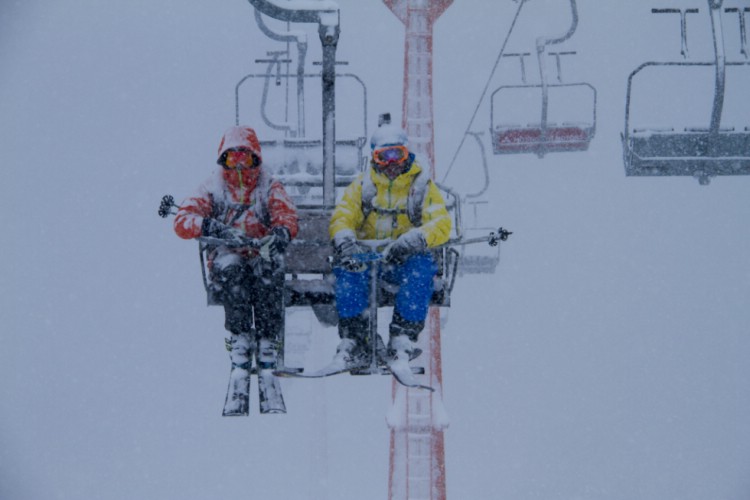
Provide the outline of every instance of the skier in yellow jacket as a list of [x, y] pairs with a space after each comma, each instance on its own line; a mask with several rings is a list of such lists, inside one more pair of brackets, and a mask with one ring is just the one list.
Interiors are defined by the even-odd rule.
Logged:
[[[371, 138], [372, 155], [369, 168], [348, 186], [333, 213], [329, 228], [329, 233], [339, 259], [369, 252], [357, 242], [362, 239], [392, 239], [384, 250], [379, 272], [379, 278], [397, 286], [393, 316], [389, 328], [389, 339], [387, 351], [381, 346], [376, 346], [379, 356], [390, 365], [397, 363], [406, 364], [421, 352], [414, 346], [424, 325], [433, 289], [433, 280], [437, 267], [430, 249], [444, 243], [449, 239], [452, 223], [440, 191], [430, 178], [429, 167], [408, 150], [407, 134], [386, 119]], [[368, 365], [372, 347], [368, 345], [369, 272], [356, 272], [337, 265], [334, 269], [336, 280], [335, 291], [341, 341], [332, 364], [346, 369]]]

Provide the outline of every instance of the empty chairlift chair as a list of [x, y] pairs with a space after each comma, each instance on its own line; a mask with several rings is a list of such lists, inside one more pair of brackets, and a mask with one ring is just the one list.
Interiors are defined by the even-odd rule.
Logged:
[[[729, 62], [725, 61], [721, 11], [721, 1], [708, 0], [714, 43], [714, 60], [709, 62], [676, 61], [672, 62], [647, 62], [640, 65], [629, 75], [626, 96], [625, 126], [622, 138], [625, 171], [627, 176], [694, 176], [703, 185], [708, 184], [715, 175], [750, 175], [750, 108], [746, 93], [750, 85], [750, 67], [747, 61]], [[687, 58], [686, 14], [698, 14], [698, 9], [653, 9], [653, 13], [681, 13], [682, 55]], [[633, 107], [636, 83], [647, 82], [643, 106]], [[670, 77], [675, 84], [663, 98], [658, 98], [658, 92]], [[701, 113], [703, 123], [686, 123], [689, 113]], [[744, 21], [741, 16], [742, 53], [746, 55]], [[734, 113], [735, 125], [726, 126], [726, 110]], [[670, 109], [662, 110], [659, 106], [673, 98]], [[745, 11], [727, 8], [727, 12], [739, 12], [742, 17]], [[641, 115], [650, 114], [649, 120], [644, 121]], [[634, 111], [640, 113], [634, 121]], [[664, 123], [665, 118], [673, 122]]]
[[[560, 56], [576, 54], [570, 51], [545, 53], [547, 46], [560, 43], [570, 38], [576, 30], [578, 17], [575, 0], [571, 0], [572, 23], [567, 33], [557, 38], [538, 38], [536, 48], [541, 84], [526, 84], [524, 57], [531, 54], [505, 54], [520, 57], [523, 85], [506, 85], [498, 88], [491, 94], [491, 134], [494, 154], [504, 154], [534, 153], [541, 157], [550, 152], [586, 151], [596, 131], [596, 89], [588, 83], [562, 83], [560, 64]], [[557, 64], [557, 84], [548, 83], [545, 55], [554, 56]]]

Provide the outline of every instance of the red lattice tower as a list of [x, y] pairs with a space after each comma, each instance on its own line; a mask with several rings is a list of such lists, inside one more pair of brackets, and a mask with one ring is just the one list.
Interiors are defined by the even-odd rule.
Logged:
[[[389, 479], [389, 500], [446, 500], [445, 450], [443, 433], [447, 423], [442, 401], [442, 381], [440, 327], [440, 314], [438, 308], [434, 307], [429, 312], [426, 329], [421, 335], [419, 343], [424, 352], [419, 359], [424, 362], [429, 384], [436, 389], [433, 393], [419, 389], [407, 389], [394, 382], [393, 389], [393, 407], [388, 420], [391, 431]], [[410, 149], [429, 159], [431, 178], [435, 176], [432, 82], [432, 43], [434, 22], [451, 5], [454, 0], [382, 0], [404, 24], [406, 28], [403, 99], [403, 126], [409, 137]]]

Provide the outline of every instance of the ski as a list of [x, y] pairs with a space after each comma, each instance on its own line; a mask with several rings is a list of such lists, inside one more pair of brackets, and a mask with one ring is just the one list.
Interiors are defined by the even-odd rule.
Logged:
[[275, 376], [294, 378], [321, 378], [359, 370], [369, 369], [369, 365], [363, 365], [359, 364], [348, 366], [342, 366], [339, 364], [332, 364], [312, 372], [306, 372], [295, 369], [278, 369], [273, 372]]
[[344, 367], [331, 365], [313, 372], [306, 373], [295, 369], [278, 369], [273, 372], [277, 377], [298, 378], [322, 378], [347, 373], [357, 376], [372, 375], [393, 375], [398, 382], [408, 387], [422, 388], [434, 391], [432, 387], [423, 385], [416, 382], [413, 375], [421, 375], [425, 373], [424, 367], [407, 367], [407, 374], [402, 374], [401, 371], [397, 374], [387, 366], [383, 365], [379, 365], [374, 368], [369, 365], [359, 365]]
[[248, 416], [250, 395], [251, 375], [258, 375], [259, 410], [261, 414], [278, 413], [287, 413], [279, 381], [274, 375], [274, 370], [270, 368], [265, 368], [266, 364], [258, 359], [261, 355], [258, 341], [251, 340], [251, 335], [241, 335], [226, 339], [226, 348], [230, 351], [231, 367], [228, 388], [223, 411], [223, 416]]
[[427, 390], [433, 392], [436, 390], [432, 387], [427, 385], [420, 384], [415, 377], [415, 374], [423, 374], [425, 370], [409, 366], [408, 361], [395, 359], [388, 363], [388, 369], [396, 381], [402, 385], [411, 388], [415, 388]]
[[258, 370], [259, 394], [259, 409], [261, 414], [278, 413], [286, 413], [286, 407], [283, 398], [279, 381], [274, 374], [274, 369], [262, 369]]

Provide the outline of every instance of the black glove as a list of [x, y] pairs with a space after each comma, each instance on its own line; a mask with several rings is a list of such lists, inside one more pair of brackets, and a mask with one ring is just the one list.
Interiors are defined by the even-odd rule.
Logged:
[[241, 240], [246, 236], [241, 230], [222, 223], [212, 218], [204, 218], [201, 227], [201, 235], [211, 237], [227, 240]]
[[408, 231], [400, 236], [386, 247], [383, 253], [385, 261], [391, 263], [402, 263], [412, 254], [423, 252], [427, 247], [425, 239], [421, 230], [415, 228]]
[[348, 257], [359, 254], [367, 253], [368, 249], [358, 243], [355, 238], [346, 236], [336, 245], [335, 249], [337, 253], [340, 257]]
[[272, 258], [284, 253], [291, 240], [291, 236], [289, 230], [285, 227], [281, 226], [272, 227], [271, 233], [260, 240], [261, 250], [261, 255], [265, 254], [264, 249], [267, 249], [267, 255]]

